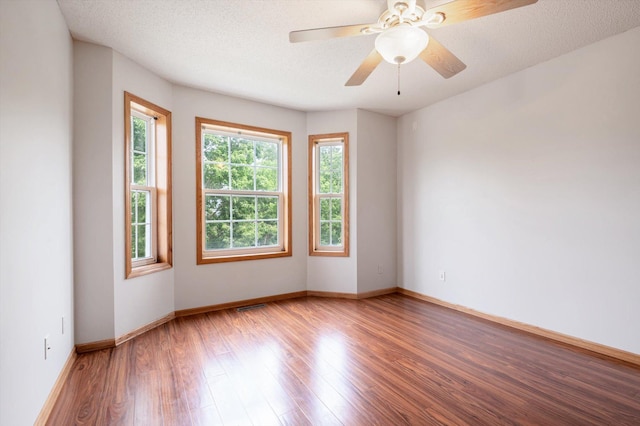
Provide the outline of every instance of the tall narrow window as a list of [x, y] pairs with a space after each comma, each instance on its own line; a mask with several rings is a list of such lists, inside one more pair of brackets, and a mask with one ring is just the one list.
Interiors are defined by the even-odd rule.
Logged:
[[131, 257], [133, 262], [139, 264], [147, 264], [156, 262], [156, 251], [155, 236], [157, 224], [155, 203], [157, 198], [155, 185], [154, 160], [154, 146], [155, 124], [154, 117], [132, 109], [131, 118], [132, 142], [130, 159], [131, 179], [130, 185], [131, 203]]
[[348, 133], [309, 136], [309, 254], [321, 256], [349, 256], [349, 229], [348, 176]]
[[200, 118], [196, 118], [197, 186], [197, 245], [197, 264], [291, 256], [290, 154], [290, 133]]
[[171, 153], [170, 149], [171, 121], [171, 113], [147, 101], [125, 92], [125, 179], [126, 185], [125, 210], [126, 236], [125, 241], [126, 277], [130, 278], [171, 267], [172, 259], [171, 244]]

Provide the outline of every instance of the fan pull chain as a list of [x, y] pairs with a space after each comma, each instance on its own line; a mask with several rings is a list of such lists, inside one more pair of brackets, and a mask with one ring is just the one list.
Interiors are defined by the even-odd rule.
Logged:
[[397, 78], [398, 76], [397, 87], [397, 95], [400, 96], [400, 63], [398, 63]]

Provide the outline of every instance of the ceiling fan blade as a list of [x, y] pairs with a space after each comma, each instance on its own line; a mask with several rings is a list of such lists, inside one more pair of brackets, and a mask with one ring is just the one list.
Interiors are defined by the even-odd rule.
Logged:
[[383, 59], [376, 49], [373, 49], [371, 53], [367, 56], [358, 68], [346, 83], [345, 86], [355, 86], [360, 85], [364, 82], [377, 66], [381, 63]]
[[452, 53], [436, 40], [432, 37], [430, 37], [427, 47], [420, 53], [420, 58], [424, 61], [445, 78], [445, 80], [457, 74], [466, 68], [466, 65], [462, 62]]
[[439, 26], [443, 26], [457, 23], [501, 12], [520, 7], [526, 6], [537, 2], [537, 0], [454, 0], [454, 1], [426, 10], [424, 15], [428, 15], [440, 13], [444, 15], [445, 19]]
[[359, 24], [357, 25], [340, 26], [321, 28], [293, 31], [289, 33], [289, 39], [291, 43], [319, 40], [323, 40], [332, 38], [356, 36], [371, 34], [366, 30], [377, 25], [375, 24]]

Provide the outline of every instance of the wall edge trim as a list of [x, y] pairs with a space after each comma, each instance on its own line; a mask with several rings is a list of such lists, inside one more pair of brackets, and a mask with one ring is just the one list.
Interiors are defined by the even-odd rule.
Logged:
[[396, 291], [401, 294], [450, 309], [518, 330], [570, 346], [574, 348], [585, 350], [595, 354], [634, 365], [640, 368], [640, 354], [637, 354], [575, 337], [510, 319], [489, 314], [460, 305], [453, 304], [434, 297], [399, 287]]
[[357, 293], [336, 292], [316, 291], [307, 291], [306, 294], [307, 297], [333, 298], [340, 299], [349, 299], [354, 300], [358, 299]]
[[306, 297], [314, 297], [333, 298], [346, 299], [359, 300], [398, 292], [398, 287], [390, 287], [388, 288], [381, 289], [365, 292], [357, 293], [335, 292], [318, 291], [310, 290], [306, 292]]
[[107, 339], [85, 343], [77, 344], [75, 346], [76, 351], [78, 354], [112, 348], [116, 347], [116, 341], [115, 337], [110, 339]]
[[360, 293], [350, 293], [315, 291], [311, 290], [288, 293], [200, 307], [177, 310], [159, 319], [116, 338], [80, 344], [76, 344], [75, 351], [79, 354], [99, 350], [113, 348], [152, 329], [177, 318], [262, 303], [306, 297], [318, 297], [357, 300], [397, 293], [450, 309], [541, 337], [579, 349], [585, 350], [597, 355], [603, 356], [640, 367], [640, 355], [620, 349], [593, 342], [539, 327], [475, 310], [461, 305], [457, 305], [434, 297], [400, 287], [393, 287]]
[[217, 311], [262, 303], [266, 303], [283, 300], [305, 297], [308, 293], [305, 291], [299, 291], [297, 292], [288, 293], [277, 295], [269, 296], [224, 303], [193, 308], [184, 309], [175, 311], [175, 317], [181, 317]]
[[46, 424], [53, 409], [53, 408], [59, 397], [63, 386], [67, 380], [71, 372], [72, 366], [73, 366], [78, 355], [74, 347], [72, 348], [63, 367], [58, 376], [34, 423], [34, 426], [42, 426]]
[[387, 288], [370, 291], [366, 292], [358, 293], [357, 295], [357, 299], [363, 299], [375, 297], [390, 294], [397, 293], [398, 291], [398, 287], [389, 287], [391, 288]]
[[168, 322], [175, 318], [175, 312], [171, 312], [168, 314], [152, 322], [137, 328], [116, 338], [115, 341], [115, 347], [142, 334]]

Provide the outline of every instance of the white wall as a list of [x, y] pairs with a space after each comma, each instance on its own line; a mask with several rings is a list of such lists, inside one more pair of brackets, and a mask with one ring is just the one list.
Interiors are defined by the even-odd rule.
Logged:
[[[76, 55], [76, 174], [76, 244], [77, 250], [76, 309], [78, 317], [76, 343], [84, 343], [119, 337], [177, 310], [305, 290], [306, 284], [306, 134], [305, 113], [172, 85], [109, 48], [75, 41]], [[199, 116], [293, 132], [293, 257], [287, 258], [195, 266], [195, 116]], [[124, 127], [123, 94], [125, 90], [172, 111], [173, 137], [173, 177], [174, 269], [131, 279], [124, 280]], [[95, 241], [104, 242], [96, 247]]]
[[357, 292], [361, 293], [395, 287], [397, 277], [396, 264], [397, 260], [396, 239], [397, 186], [396, 153], [396, 118], [362, 110], [358, 110], [357, 119], [358, 153], [357, 184], [357, 223], [358, 227], [357, 238]]
[[130, 279], [125, 279], [125, 252], [124, 169], [125, 148], [124, 133], [124, 90], [131, 93], [170, 111], [172, 110], [172, 85], [117, 52], [113, 50], [112, 109], [113, 113], [112, 130], [112, 157], [113, 189], [112, 196], [113, 220], [113, 271], [115, 336], [119, 337], [135, 329], [150, 323], [174, 311], [174, 268]]
[[[55, 1], [28, 2], [0, 1], [0, 300], [0, 425], [28, 425], [33, 423], [73, 347], [73, 286], [71, 182], [72, 110], [72, 42], [66, 26]], [[44, 358], [44, 335], [50, 335], [52, 349], [46, 362]], [[64, 315], [67, 330], [62, 334], [61, 321]]]
[[112, 194], [114, 190], [112, 163], [112, 95], [113, 55], [111, 49], [88, 43], [74, 41], [74, 146], [73, 150], [74, 166], [73, 178], [74, 182], [74, 232], [76, 343], [94, 342], [115, 337], [114, 322], [114, 263]]
[[362, 110], [345, 110], [343, 111], [313, 112], [307, 113], [307, 131], [309, 135], [349, 132], [349, 147], [350, 257], [334, 257], [309, 256], [307, 260], [307, 290], [357, 294], [396, 286], [397, 268], [396, 240], [396, 118]]
[[[175, 86], [173, 103], [174, 145], [173, 155], [174, 245], [175, 285], [175, 310], [185, 309], [305, 290], [306, 267], [306, 141], [305, 114], [301, 112], [183, 87]], [[293, 257], [200, 265], [196, 265], [196, 255], [195, 124], [195, 116], [292, 132], [292, 151]]]
[[125, 280], [124, 225], [124, 91], [130, 92], [171, 111], [172, 85], [109, 48], [89, 43], [74, 41], [75, 85], [74, 195], [75, 235], [76, 344], [116, 338], [174, 312], [174, 269]]
[[[307, 113], [307, 135], [313, 135], [349, 132], [349, 181], [350, 257], [337, 257], [307, 256], [307, 268], [306, 281], [308, 290], [315, 291], [346, 293], [354, 294], [358, 292], [357, 281], [358, 233], [357, 200], [358, 186], [357, 178], [358, 162], [358, 110], [345, 110], [341, 111], [321, 112], [313, 112]], [[308, 138], [305, 142], [305, 171], [308, 167]], [[304, 253], [308, 255], [308, 229], [305, 240]], [[305, 185], [304, 197], [306, 203], [308, 195]], [[305, 207], [304, 213], [308, 223], [308, 213]]]
[[[640, 220], [640, 55], [636, 54], [640, 41], [639, 27], [400, 118], [398, 128], [399, 212], [402, 267], [398, 282], [406, 288], [456, 304], [640, 354]], [[438, 281], [439, 270], [447, 271], [446, 282]]]

